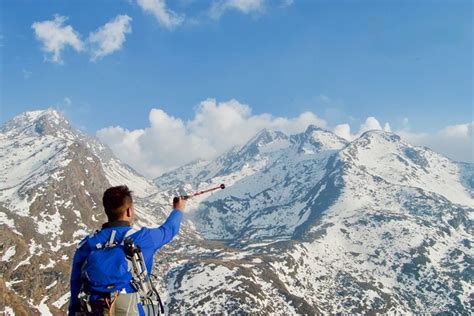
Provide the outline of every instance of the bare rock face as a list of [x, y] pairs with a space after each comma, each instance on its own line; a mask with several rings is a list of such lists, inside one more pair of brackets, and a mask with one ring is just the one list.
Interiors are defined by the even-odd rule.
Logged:
[[468, 314], [473, 306], [472, 270], [474, 165], [454, 162], [432, 151], [405, 143], [396, 135], [379, 131], [370, 131], [350, 143], [326, 130], [311, 126], [303, 133], [289, 136], [277, 131], [263, 130], [241, 147], [235, 148], [211, 161], [199, 161], [183, 166], [156, 179], [155, 185], [118, 160], [108, 148], [97, 140], [76, 130], [55, 110], [22, 113], [0, 128], [0, 289], [5, 310], [21, 315], [38, 314], [63, 314], [67, 310], [70, 265], [77, 243], [98, 228], [105, 220], [101, 204], [102, 192], [111, 185], [126, 184], [134, 191], [138, 226], [158, 226], [169, 211], [169, 202], [175, 194], [203, 189], [225, 183], [227, 188], [189, 201], [188, 206], [192, 211], [183, 225], [179, 236], [158, 253], [154, 270], [167, 313], [306, 314], [333, 313], [414, 313], [418, 312]]

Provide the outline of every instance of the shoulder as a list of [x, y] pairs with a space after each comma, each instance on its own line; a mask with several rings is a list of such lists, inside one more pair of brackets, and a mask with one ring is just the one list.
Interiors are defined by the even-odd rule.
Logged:
[[150, 234], [150, 228], [144, 227], [137, 229], [132, 228], [131, 231], [130, 235], [134, 240], [146, 237], [147, 236]]
[[130, 237], [139, 245], [143, 248], [151, 247], [153, 244], [153, 240], [154, 228], [144, 227], [141, 228], [136, 230]]
[[95, 238], [98, 233], [100, 232], [99, 230], [95, 230], [83, 239], [78, 243], [76, 249], [78, 250], [86, 248], [91, 241], [91, 240]]

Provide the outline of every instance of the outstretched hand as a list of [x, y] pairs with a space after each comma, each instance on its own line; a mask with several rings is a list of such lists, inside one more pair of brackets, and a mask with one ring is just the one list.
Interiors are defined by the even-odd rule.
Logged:
[[180, 197], [175, 197], [173, 200], [173, 208], [185, 212], [186, 200]]

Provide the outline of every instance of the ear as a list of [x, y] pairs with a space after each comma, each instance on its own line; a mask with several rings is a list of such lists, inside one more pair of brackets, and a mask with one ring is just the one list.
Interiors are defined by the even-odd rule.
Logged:
[[127, 217], [131, 217], [132, 215], [132, 211], [130, 207], [128, 209], [127, 207], [126, 213]]

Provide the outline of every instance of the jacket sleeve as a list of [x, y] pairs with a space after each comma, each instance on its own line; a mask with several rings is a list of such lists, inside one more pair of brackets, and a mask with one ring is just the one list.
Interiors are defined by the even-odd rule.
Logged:
[[70, 281], [70, 302], [68, 310], [69, 312], [69, 316], [74, 316], [76, 312], [80, 312], [80, 302], [78, 298], [79, 293], [82, 285], [81, 274], [82, 266], [88, 255], [90, 251], [87, 242], [87, 236], [79, 245], [74, 256]]
[[152, 242], [154, 250], [157, 250], [172, 240], [174, 236], [178, 235], [182, 217], [183, 215], [181, 211], [177, 209], [173, 209], [166, 221], [159, 227], [155, 228], [148, 229]]

